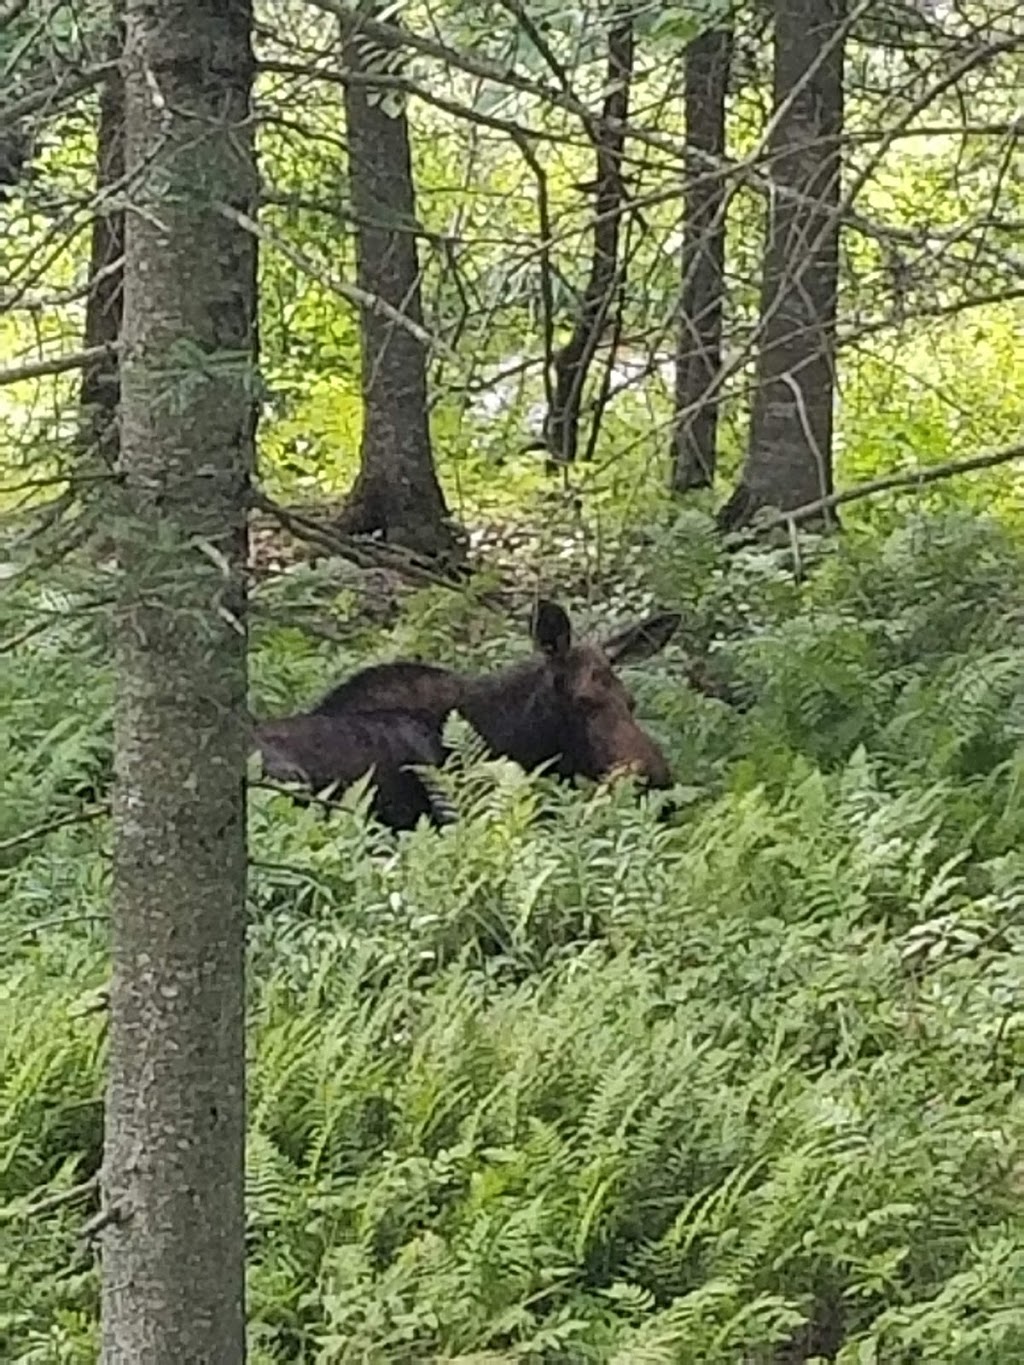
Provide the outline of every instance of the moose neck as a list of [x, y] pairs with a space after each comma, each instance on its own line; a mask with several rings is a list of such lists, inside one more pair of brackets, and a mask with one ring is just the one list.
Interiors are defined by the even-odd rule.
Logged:
[[465, 677], [459, 709], [493, 753], [510, 758], [528, 770], [555, 759], [554, 771], [568, 776], [573, 770], [569, 756], [565, 752], [570, 740], [548, 668], [544, 659], [530, 659], [494, 674]]

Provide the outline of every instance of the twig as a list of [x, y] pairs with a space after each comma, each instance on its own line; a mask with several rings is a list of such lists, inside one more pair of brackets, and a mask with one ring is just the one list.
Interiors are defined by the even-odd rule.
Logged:
[[86, 913], [82, 914], [64, 915], [37, 921], [19, 932], [17, 936], [18, 940], [28, 939], [54, 928], [63, 927], [69, 924], [87, 922], [108, 923], [108, 916], [104, 915]]
[[256, 63], [260, 72], [308, 77], [316, 81], [343, 86], [350, 83], [376, 86], [401, 91], [469, 123], [505, 133], [511, 137], [525, 136], [533, 140], [571, 147], [578, 146], [578, 140], [565, 134], [480, 111], [439, 94], [406, 76], [388, 72], [356, 73], [310, 64], [302, 64], [267, 59]]
[[80, 1231], [79, 1238], [81, 1242], [88, 1243], [94, 1240], [106, 1227], [124, 1221], [126, 1215], [119, 1205], [113, 1205], [101, 1211], [84, 1225]]
[[[411, 582], [426, 586], [438, 586], [454, 590], [465, 586], [462, 579], [433, 571], [395, 547], [337, 533], [314, 519], [284, 508], [263, 492], [253, 489], [250, 494], [250, 505], [273, 517], [288, 531], [308, 543], [314, 543], [364, 569], [381, 568], [390, 570]], [[481, 603], [503, 611], [508, 604], [504, 594], [491, 592], [479, 595]]]
[[117, 66], [116, 62], [106, 62], [87, 70], [73, 73], [55, 84], [49, 83], [42, 88], [0, 107], [0, 124], [8, 126], [41, 109], [53, 110], [61, 100], [79, 95], [100, 84], [109, 72]]
[[886, 475], [784, 512], [765, 517], [749, 528], [729, 535], [726, 539], [726, 544], [736, 544], [754, 538], [778, 527], [808, 520], [821, 513], [853, 501], [882, 492], [898, 489], [915, 488], [961, 474], [998, 466], [1024, 457], [1024, 442], [963, 460], [953, 460], [919, 470], [902, 472]]
[[16, 1202], [8, 1205], [0, 1210], [0, 1223], [24, 1219], [31, 1219], [86, 1197], [99, 1187], [99, 1175], [94, 1175], [79, 1184], [19, 1207]]
[[30, 478], [13, 485], [0, 485], [0, 495], [7, 497], [36, 489], [53, 487], [54, 485], [73, 483], [77, 486], [88, 484], [122, 480], [122, 476], [116, 469], [90, 474], [81, 474], [74, 471], [69, 471], [45, 477]]
[[0, 387], [25, 380], [58, 374], [82, 368], [95, 361], [113, 356], [117, 349], [116, 344], [105, 344], [80, 351], [51, 358], [28, 362], [24, 364], [0, 370]]
[[0, 854], [6, 853], [38, 837], [47, 835], [72, 824], [89, 822], [101, 816], [109, 814], [109, 808], [104, 804], [92, 809], [63, 816], [51, 821], [31, 828], [7, 839], [0, 841]]
[[[338, 802], [329, 796], [325, 797], [318, 792], [304, 786], [298, 780], [293, 784], [280, 783], [265, 777], [250, 779], [247, 783], [248, 790], [265, 790], [294, 800], [298, 799], [301, 804], [318, 807], [326, 811], [331, 811], [336, 808]], [[251, 862], [249, 866], [272, 867], [277, 865]], [[336, 784], [331, 784], [339, 795]]]
[[321, 267], [249, 216], [228, 204], [218, 201], [213, 206], [216, 212], [276, 251], [303, 273], [332, 292], [352, 303], [380, 314], [412, 335], [422, 345], [432, 350], [440, 351], [448, 359], [455, 362], [459, 359], [442, 339], [421, 326], [381, 297], [340, 279]]

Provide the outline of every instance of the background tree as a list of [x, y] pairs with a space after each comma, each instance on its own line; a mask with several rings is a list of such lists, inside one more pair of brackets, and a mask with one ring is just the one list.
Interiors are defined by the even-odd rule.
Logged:
[[720, 525], [731, 528], [746, 521], [762, 506], [774, 504], [785, 511], [827, 496], [832, 490], [832, 409], [835, 390], [835, 330], [839, 264], [841, 148], [845, 35], [845, 0], [777, 0], [774, 12], [773, 118], [768, 143], [768, 170], [773, 186], [768, 208], [756, 374], [749, 447], [738, 486], [720, 512]]
[[627, 198], [623, 162], [634, 54], [634, 4], [629, 0], [615, 5], [608, 22], [606, 82], [600, 117], [588, 128], [596, 153], [595, 177], [588, 189], [595, 203], [590, 267], [569, 338], [553, 357], [554, 389], [545, 423], [545, 437], [552, 459], [569, 463], [576, 459], [581, 408], [588, 372], [604, 334], [616, 335], [621, 327], [626, 264], [620, 260], [620, 241]]
[[403, 108], [394, 109], [394, 96], [386, 79], [376, 86], [372, 76], [380, 69], [381, 55], [361, 32], [359, 18], [342, 25], [342, 54], [346, 73], [345, 114], [349, 196], [355, 225], [357, 283], [372, 299], [381, 299], [405, 316], [420, 335], [369, 303], [360, 307], [360, 362], [364, 410], [359, 474], [337, 528], [348, 533], [384, 532], [385, 538], [432, 557], [448, 555], [455, 549], [444, 497], [435, 472], [430, 436], [420, 272], [417, 249], [417, 222], [407, 119]]
[[[119, 339], [123, 306], [124, 211], [112, 198], [124, 194], [124, 85], [120, 62], [124, 44], [123, 0], [116, 0], [109, 46], [109, 68], [101, 86], [97, 132], [96, 182], [98, 209], [93, 219], [84, 336], [85, 350], [101, 346], [114, 347]], [[82, 443], [88, 454], [97, 454], [111, 468], [117, 463], [119, 453], [118, 422], [120, 387], [117, 353], [112, 348], [107, 354], [91, 361], [83, 368], [80, 398], [82, 413]]]
[[253, 241], [231, 214], [254, 212], [256, 186], [251, 123], [251, 13], [246, 0], [213, 7], [195, 0], [155, 8], [145, 0], [128, 0], [126, 15], [125, 151], [133, 208], [127, 219], [121, 378], [123, 494], [116, 540], [123, 585], [118, 605], [110, 1050], [104, 1151], [103, 1358], [106, 1362], [244, 1359], [243, 1215], [246, 670], [245, 593], [246, 503], [252, 456]]
[[684, 220], [676, 365], [675, 396], [676, 415], [672, 439], [672, 487], [677, 493], [713, 485], [716, 464], [718, 398], [715, 390], [721, 359], [722, 312], [724, 300], [725, 208], [726, 180], [721, 168], [726, 142], [726, 109], [732, 41], [732, 29], [724, 25], [711, 28], [695, 37], [687, 47], [684, 91], [686, 140], [689, 153], [684, 191]]
[[[34, 17], [26, 0], [14, 0], [0, 11], [0, 69], [5, 73], [6, 101], [20, 103], [38, 70], [38, 55], [32, 43]], [[20, 184], [29, 167], [34, 147], [34, 119], [17, 107], [13, 114], [8, 113], [0, 127], [0, 203], [4, 202]], [[26, 76], [23, 56], [27, 49], [34, 69], [30, 76]]]

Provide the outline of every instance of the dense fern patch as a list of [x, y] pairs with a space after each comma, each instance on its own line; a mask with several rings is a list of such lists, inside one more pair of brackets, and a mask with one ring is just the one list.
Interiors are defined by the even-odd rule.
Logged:
[[[979, 520], [931, 516], [827, 549], [803, 585], [764, 551], [726, 557], [706, 535], [654, 534], [650, 564], [589, 615], [596, 624], [656, 596], [687, 611], [688, 635], [630, 681], [678, 769], [677, 813], [668, 823], [626, 789], [568, 792], [483, 758], [460, 726], [448, 783], [465, 817], [456, 827], [394, 838], [366, 823], [358, 790], [330, 822], [264, 789], [252, 793], [249, 1198], [251, 1348], [254, 1361], [695, 1362], [992, 1363], [1024, 1357], [1024, 684], [1023, 555], [1004, 532]], [[3, 890], [0, 997], [0, 1358], [21, 1362], [93, 1360], [97, 1282], [92, 1251], [77, 1239], [95, 1193], [55, 1201], [97, 1169], [102, 1076], [107, 822], [82, 801], [102, 802], [109, 765], [109, 677], [102, 619], [57, 616], [51, 628], [23, 641], [1, 683], [6, 777], [0, 814]], [[276, 621], [283, 611], [339, 611], [328, 568], [268, 586], [259, 600], [253, 680], [261, 709], [298, 704], [357, 662], [409, 650], [489, 664], [525, 645], [467, 597], [418, 593], [388, 635], [353, 618], [331, 642]], [[683, 684], [683, 653], [699, 647], [746, 700], [740, 710], [696, 695]], [[11, 603], [4, 635], [18, 635], [24, 603]]]

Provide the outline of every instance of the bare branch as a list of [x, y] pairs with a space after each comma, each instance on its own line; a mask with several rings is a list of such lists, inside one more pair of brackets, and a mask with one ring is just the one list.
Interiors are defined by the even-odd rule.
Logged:
[[117, 349], [112, 345], [104, 345], [60, 356], [30, 362], [0, 370], [0, 387], [30, 379], [56, 375], [80, 369], [94, 361], [111, 356]]
[[94, 67], [70, 74], [55, 84], [50, 84], [31, 94], [23, 96], [7, 105], [0, 104], [0, 125], [6, 126], [41, 110], [54, 108], [64, 100], [81, 94], [99, 85], [115, 64], [109, 61]]
[[0, 1223], [12, 1221], [34, 1219], [39, 1216], [86, 1198], [99, 1188], [99, 1175], [93, 1175], [86, 1180], [65, 1190], [43, 1197], [33, 1202], [21, 1204], [15, 1201], [0, 1210]]
[[98, 818], [109, 814], [109, 806], [100, 805], [84, 811], [75, 812], [23, 831], [19, 834], [0, 841], [0, 854], [4, 854], [44, 836], [73, 825], [89, 823]]
[[750, 540], [779, 527], [806, 521], [836, 507], [883, 492], [902, 489], [916, 489], [934, 482], [979, 470], [995, 467], [1024, 458], [1024, 442], [1015, 445], [961, 460], [952, 460], [917, 470], [898, 472], [875, 479], [785, 512], [770, 515], [759, 520], [748, 529], [728, 535], [725, 542], [730, 545]]
[[352, 303], [380, 314], [407, 331], [427, 348], [440, 352], [449, 359], [457, 362], [458, 358], [442, 339], [413, 321], [398, 309], [381, 298], [345, 281], [340, 280], [241, 211], [223, 202], [217, 202], [213, 206], [217, 212], [274, 249], [298, 269], [332, 292]]

